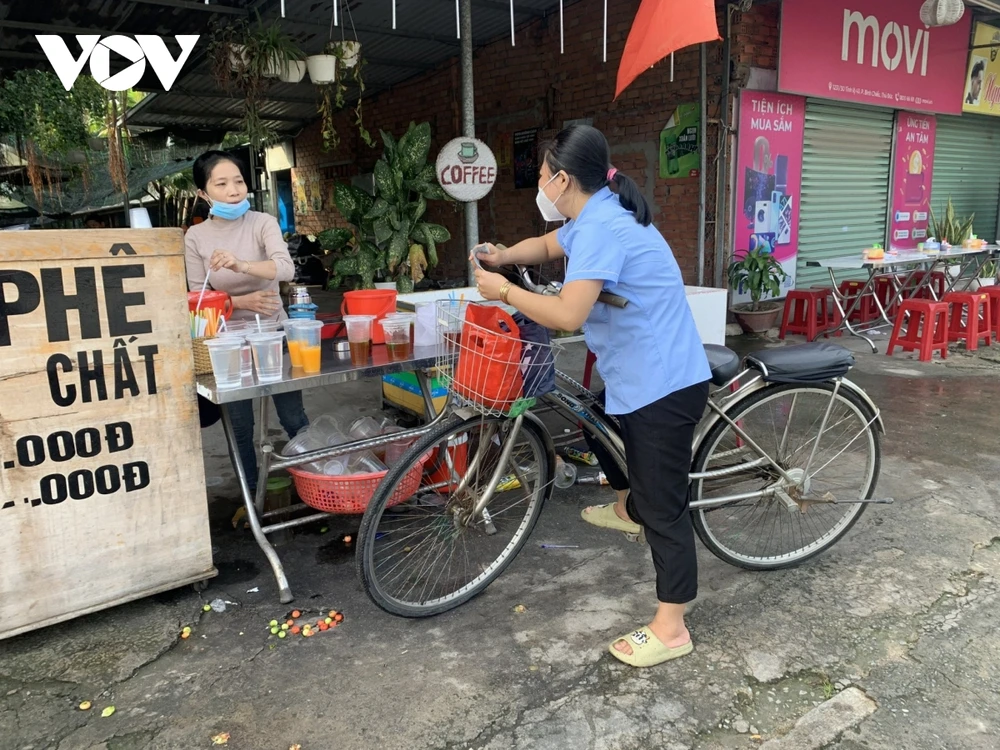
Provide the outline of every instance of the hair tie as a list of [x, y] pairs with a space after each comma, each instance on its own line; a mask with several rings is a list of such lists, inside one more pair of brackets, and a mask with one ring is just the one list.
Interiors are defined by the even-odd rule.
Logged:
[[616, 168], [612, 167], [607, 171], [607, 181], [610, 182], [613, 180], [618, 171]]

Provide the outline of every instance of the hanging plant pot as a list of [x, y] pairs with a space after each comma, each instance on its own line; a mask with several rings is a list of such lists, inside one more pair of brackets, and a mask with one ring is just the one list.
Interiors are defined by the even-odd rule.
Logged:
[[229, 55], [230, 67], [235, 73], [245, 69], [248, 63], [248, 55], [246, 45], [240, 44], [231, 44], [229, 50]]
[[279, 58], [273, 56], [268, 60], [263, 73], [266, 78], [279, 78], [283, 71], [283, 65], [284, 61]]
[[282, 82], [289, 83], [299, 83], [305, 76], [307, 69], [307, 65], [305, 61], [295, 60], [288, 60], [283, 63], [282, 69], [278, 77]]
[[91, 150], [98, 151], [104, 151], [107, 147], [107, 141], [105, 138], [90, 136], [86, 140], [88, 146]]
[[336, 79], [336, 70], [337, 58], [333, 55], [321, 54], [323, 55], [314, 55], [307, 57], [306, 62], [310, 79], [312, 83], [319, 85], [333, 83]]
[[340, 58], [343, 65], [348, 68], [353, 68], [358, 62], [362, 44], [358, 41], [343, 41], [338, 43], [340, 54]]

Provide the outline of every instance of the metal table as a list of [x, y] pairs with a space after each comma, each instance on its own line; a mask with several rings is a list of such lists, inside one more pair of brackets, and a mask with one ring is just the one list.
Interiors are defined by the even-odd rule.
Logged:
[[[271, 472], [327, 458], [377, 447], [408, 437], [419, 437], [430, 431], [448, 410], [436, 415], [427, 370], [439, 363], [441, 353], [437, 346], [415, 347], [413, 357], [404, 361], [390, 361], [385, 345], [373, 345], [369, 364], [353, 365], [348, 354], [334, 353], [331, 342], [324, 340], [321, 372], [308, 375], [291, 368], [287, 360], [281, 381], [270, 383], [258, 383], [255, 376], [246, 377], [238, 388], [218, 389], [211, 375], [197, 377], [197, 393], [221, 408], [224, 430], [232, 462], [236, 472], [248, 519], [254, 536], [271, 565], [279, 590], [280, 602], [292, 602], [293, 596], [277, 552], [267, 538], [267, 534], [326, 518], [332, 514], [317, 512], [303, 517], [261, 525], [263, 521], [308, 507], [302, 503], [264, 512], [267, 478]], [[325, 387], [405, 371], [416, 371], [427, 411], [433, 418], [429, 423], [414, 429], [359, 441], [355, 441], [290, 457], [276, 456], [268, 435], [268, 411], [266, 398], [275, 394]], [[259, 408], [259, 446], [260, 452], [256, 496], [251, 498], [245, 469], [242, 464], [237, 448], [228, 405], [245, 400], [257, 400]]]
[[[913, 297], [926, 288], [933, 299], [938, 299], [931, 283], [932, 273], [955, 261], [959, 263], [959, 273], [954, 276], [946, 273], [945, 294], [955, 289], [959, 282], [977, 278], [982, 268], [1000, 249], [999, 245], [986, 245], [976, 249], [955, 247], [937, 254], [910, 252], [886, 252], [883, 259], [869, 260], [860, 254], [817, 260], [807, 260], [806, 266], [827, 268], [830, 277], [834, 301], [841, 316], [841, 324], [833, 331], [823, 332], [827, 334], [842, 330], [865, 340], [875, 353], [877, 349], [872, 339], [863, 333], [894, 324], [886, 310], [896, 307], [906, 293]], [[840, 293], [835, 272], [867, 270], [868, 278], [859, 293], [849, 298]], [[850, 319], [867, 296], [873, 299], [879, 314], [875, 320], [852, 325]], [[877, 278], [885, 274], [892, 280], [894, 293], [885, 306], [874, 292]]]

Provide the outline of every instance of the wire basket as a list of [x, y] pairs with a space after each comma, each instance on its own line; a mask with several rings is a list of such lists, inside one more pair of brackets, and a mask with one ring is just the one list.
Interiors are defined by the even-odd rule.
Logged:
[[[288, 471], [292, 478], [299, 498], [307, 505], [317, 510], [337, 514], [363, 514], [387, 471], [373, 473], [338, 476], [311, 473], [291, 466]], [[398, 484], [386, 507], [391, 507], [406, 501], [420, 488], [424, 465], [432, 454], [428, 452], [404, 477]]]
[[519, 314], [511, 315], [505, 306], [474, 304], [451, 300], [442, 300], [437, 303], [438, 354], [436, 361], [438, 371], [455, 400], [484, 414], [514, 417], [533, 407], [537, 397], [555, 388], [555, 354], [562, 348], [551, 343], [548, 330]]

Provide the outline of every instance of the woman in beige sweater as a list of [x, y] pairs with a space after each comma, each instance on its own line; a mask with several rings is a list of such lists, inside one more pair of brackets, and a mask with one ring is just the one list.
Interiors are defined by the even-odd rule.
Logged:
[[[232, 319], [254, 320], [257, 314], [264, 320], [284, 320], [287, 316], [279, 299], [279, 282], [293, 280], [294, 266], [276, 219], [267, 214], [250, 210], [243, 170], [235, 157], [223, 151], [209, 151], [198, 157], [193, 166], [193, 175], [199, 197], [210, 205], [209, 219], [189, 229], [185, 235], [187, 279], [189, 290], [200, 290], [208, 275], [210, 288], [228, 293], [233, 303]], [[257, 483], [257, 461], [254, 443], [254, 414], [251, 400], [229, 404], [229, 412], [240, 456], [252, 492]], [[280, 423], [290, 438], [308, 426], [300, 391], [272, 396]]]

